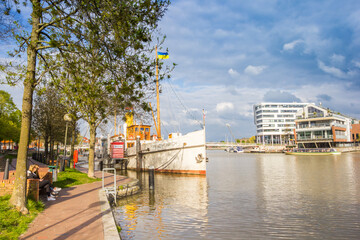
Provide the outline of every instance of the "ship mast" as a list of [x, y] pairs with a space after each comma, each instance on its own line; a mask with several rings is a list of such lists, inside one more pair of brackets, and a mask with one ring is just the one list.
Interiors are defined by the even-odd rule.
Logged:
[[155, 46], [156, 60], [156, 84], [157, 102], [157, 135], [158, 139], [161, 139], [161, 131], [160, 114], [160, 107], [159, 92], [159, 88], [158, 71], [158, 58], [157, 45]]
[[118, 135], [117, 134], [116, 127], [117, 129], [116, 123], [117, 125], [116, 120], [116, 108], [114, 111], [114, 136]]

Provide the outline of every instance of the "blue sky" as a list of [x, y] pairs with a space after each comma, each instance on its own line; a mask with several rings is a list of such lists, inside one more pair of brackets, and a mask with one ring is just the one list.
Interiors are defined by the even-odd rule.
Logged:
[[[163, 47], [169, 49], [170, 58], [166, 61], [178, 63], [170, 80], [162, 83], [161, 108], [164, 134], [178, 130], [184, 132], [199, 129], [199, 121], [202, 121], [202, 109], [206, 110], [207, 141], [223, 140], [231, 137], [225, 125], [230, 124], [236, 138], [255, 136], [255, 126], [253, 122], [253, 104], [266, 101], [282, 102], [293, 101], [320, 103], [334, 110], [360, 119], [359, 97], [360, 79], [360, 0], [345, 0], [341, 1], [325, 0], [308, 1], [274, 0], [174, 0], [160, 24], [161, 32], [168, 35]], [[10, 90], [17, 104], [21, 106], [21, 86]], [[9, 46], [1, 46], [1, 53]]]
[[[201, 118], [200, 110], [204, 107], [206, 111], [207, 141], [222, 140], [230, 135], [226, 128], [226, 123], [229, 123], [236, 137], [249, 137], [255, 134], [255, 126], [253, 122], [253, 104], [265, 101], [283, 102], [290, 101], [321, 103], [325, 106], [360, 119], [360, 112], [358, 95], [360, 88], [360, 1], [289, 1], [253, 0], [249, 1], [191, 0], [173, 1], [161, 24], [161, 30], [168, 36], [164, 46], [169, 48], [170, 60], [178, 64], [172, 76], [171, 83], [185, 100], [185, 105]], [[196, 129], [197, 123], [185, 114], [173, 120], [163, 112], [165, 122], [179, 123], [183, 129], [190, 129], [191, 123]], [[169, 110], [174, 111], [174, 104], [167, 106], [165, 102], [162, 112]], [[181, 105], [176, 111], [181, 113]], [[165, 99], [165, 93], [161, 96]]]

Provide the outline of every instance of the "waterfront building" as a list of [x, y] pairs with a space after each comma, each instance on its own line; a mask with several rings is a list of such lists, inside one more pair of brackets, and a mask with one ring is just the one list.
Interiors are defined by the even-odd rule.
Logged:
[[313, 104], [309, 104], [297, 112], [295, 121], [296, 125], [296, 140], [298, 147], [307, 148], [349, 147], [354, 145], [354, 143], [359, 137], [360, 128], [359, 123], [356, 119], [335, 112], [321, 106], [317, 106]]
[[264, 103], [260, 103], [253, 106], [254, 112], [254, 122], [256, 126], [256, 143], [271, 144], [295, 144], [294, 135], [296, 114], [299, 110], [304, 108], [309, 103], [272, 103], [266, 102]]

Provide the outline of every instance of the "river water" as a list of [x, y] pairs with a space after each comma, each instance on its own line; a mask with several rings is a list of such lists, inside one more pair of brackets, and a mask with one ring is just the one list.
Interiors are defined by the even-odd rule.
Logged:
[[293, 156], [281, 154], [239, 154], [220, 151], [208, 151], [207, 176], [200, 176], [165, 174], [155, 174], [155, 192], [148, 190], [148, 173], [137, 174], [132, 171], [127, 171], [127, 176], [141, 179], [143, 191], [139, 194], [119, 201], [115, 211], [115, 218], [122, 228], [121, 235], [122, 239], [360, 239], [360, 153], [346, 153], [336, 156]]

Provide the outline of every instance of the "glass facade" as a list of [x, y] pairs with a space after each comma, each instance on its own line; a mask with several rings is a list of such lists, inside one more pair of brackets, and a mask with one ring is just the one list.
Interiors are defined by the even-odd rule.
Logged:
[[254, 105], [254, 122], [256, 126], [257, 132], [256, 139], [257, 143], [270, 144], [285, 144], [294, 143], [294, 134], [296, 114], [299, 110], [304, 108], [309, 103], [262, 103]]

